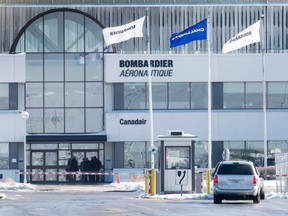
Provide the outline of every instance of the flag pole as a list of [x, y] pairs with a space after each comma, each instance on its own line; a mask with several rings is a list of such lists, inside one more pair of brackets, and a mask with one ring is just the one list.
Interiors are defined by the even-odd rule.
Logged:
[[207, 29], [208, 55], [208, 169], [211, 169], [212, 167], [212, 146], [211, 125], [211, 86], [211, 60], [210, 41], [210, 7], [208, 10], [207, 25]]
[[263, 122], [264, 128], [263, 126], [264, 132], [264, 144], [263, 142], [264, 148], [264, 167], [267, 167], [267, 119], [266, 104], [267, 106], [266, 99], [266, 89], [265, 72], [265, 57], [264, 53], [265, 49], [264, 42], [264, 14], [261, 15], [262, 25], [262, 38], [261, 42], [262, 58], [262, 71], [263, 97]]
[[[149, 9], [148, 7], [146, 11], [147, 13], [146, 19], [147, 27], [147, 52], [148, 62], [148, 73], [149, 83], [148, 81], [149, 90], [148, 88], [149, 94], [149, 105], [150, 133], [150, 142], [151, 150], [154, 146], [154, 125], [153, 118], [152, 91], [152, 80], [151, 75], [150, 56], [150, 26], [149, 13]], [[151, 186], [151, 195], [155, 195], [156, 193], [156, 180], [155, 161], [154, 155], [155, 154], [151, 153]]]

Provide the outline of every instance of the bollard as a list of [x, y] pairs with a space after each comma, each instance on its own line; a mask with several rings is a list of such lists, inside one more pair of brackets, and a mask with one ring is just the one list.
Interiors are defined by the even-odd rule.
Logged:
[[156, 195], [156, 170], [154, 169], [152, 169], [151, 176], [151, 185], [150, 183], [151, 189], [151, 193], [152, 197], [154, 195]]
[[150, 187], [149, 172], [147, 169], [145, 172], [145, 195], [148, 195], [149, 193]]
[[210, 183], [211, 177], [210, 173], [211, 173], [210, 169], [207, 169], [206, 172], [206, 193], [209, 194], [210, 194]]

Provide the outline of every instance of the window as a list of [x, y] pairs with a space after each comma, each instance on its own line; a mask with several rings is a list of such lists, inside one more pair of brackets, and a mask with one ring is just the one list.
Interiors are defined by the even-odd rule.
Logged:
[[9, 108], [9, 84], [0, 84], [0, 109], [4, 109], [8, 110]]
[[223, 108], [226, 109], [253, 109], [255, 108], [259, 109], [263, 107], [263, 87], [261, 82], [248, 82], [230, 83], [224, 82], [223, 85]]
[[268, 95], [267, 106], [269, 108], [280, 108], [278, 109], [288, 108], [288, 99], [287, 95], [288, 91], [288, 82], [270, 82], [266, 85], [268, 86], [267, 91]]
[[207, 109], [208, 107], [208, 87], [207, 83], [204, 83], [200, 82], [198, 83], [191, 83], [191, 108], [194, 109]]
[[[154, 109], [167, 109], [167, 103], [168, 105], [167, 98], [167, 84], [165, 83], [153, 83], [152, 86], [152, 96], [153, 102], [152, 100], [153, 108]], [[147, 107], [149, 107], [149, 93], [147, 97]], [[147, 88], [148, 90], [148, 87]]]
[[169, 109], [188, 109], [190, 108], [189, 97], [190, 96], [189, 93], [190, 92], [189, 83], [169, 83], [169, 105]]
[[9, 143], [0, 143], [0, 169], [9, 169]]
[[[208, 101], [207, 96], [207, 83], [190, 83], [153, 83], [152, 87], [153, 109], [203, 109], [207, 108]], [[124, 109], [132, 110], [139, 109], [137, 110], [149, 109], [149, 97], [148, 84], [142, 83], [124, 83], [124, 91], [123, 95], [124, 99]], [[115, 100], [121, 105], [121, 99], [118, 94]]]
[[218, 171], [217, 174], [221, 175], [225, 175], [225, 174], [229, 175], [233, 174], [234, 175], [252, 175], [254, 174], [253, 169], [254, 168], [250, 165], [238, 164], [224, 164], [220, 166]]
[[124, 86], [124, 109], [145, 109], [146, 107], [145, 103], [146, 91], [146, 87], [145, 83], [125, 83]]
[[165, 164], [165, 168], [168, 169], [189, 169], [191, 168], [190, 153], [190, 147], [166, 147], [165, 150], [166, 159]]
[[243, 108], [244, 106], [244, 83], [223, 83], [223, 103], [224, 109], [234, 109]]
[[[91, 16], [80, 11], [64, 8], [66, 9], [54, 9], [43, 13], [37, 16], [33, 19], [24, 27], [24, 31], [17, 37], [20, 39], [15, 41], [11, 52], [25, 52], [27, 60], [26, 69], [26, 110], [30, 112], [30, 117], [27, 121], [27, 133], [87, 133], [98, 132], [103, 129], [104, 101], [103, 85], [104, 81], [103, 60], [104, 52], [113, 52], [113, 46], [104, 47], [101, 24]], [[3, 90], [0, 86], [0, 108], [9, 102], [8, 99], [9, 92]], [[7, 102], [2, 102], [5, 97]]]

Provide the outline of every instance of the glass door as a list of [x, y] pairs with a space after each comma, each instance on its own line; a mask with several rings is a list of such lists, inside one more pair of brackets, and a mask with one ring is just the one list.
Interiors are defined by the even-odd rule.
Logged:
[[58, 159], [57, 155], [57, 151], [31, 151], [31, 171], [34, 172], [51, 172], [44, 175], [42, 174], [32, 174], [31, 178], [32, 182], [52, 181], [58, 181], [57, 168], [57, 163]]

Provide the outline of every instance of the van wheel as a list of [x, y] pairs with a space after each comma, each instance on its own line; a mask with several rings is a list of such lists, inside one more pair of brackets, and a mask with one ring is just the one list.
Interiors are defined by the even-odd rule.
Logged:
[[253, 198], [253, 203], [254, 203], [258, 204], [260, 201], [260, 192], [256, 193], [258, 194]]
[[216, 194], [214, 192], [214, 198], [213, 196], [214, 202], [214, 204], [221, 204], [222, 203], [222, 199]]

